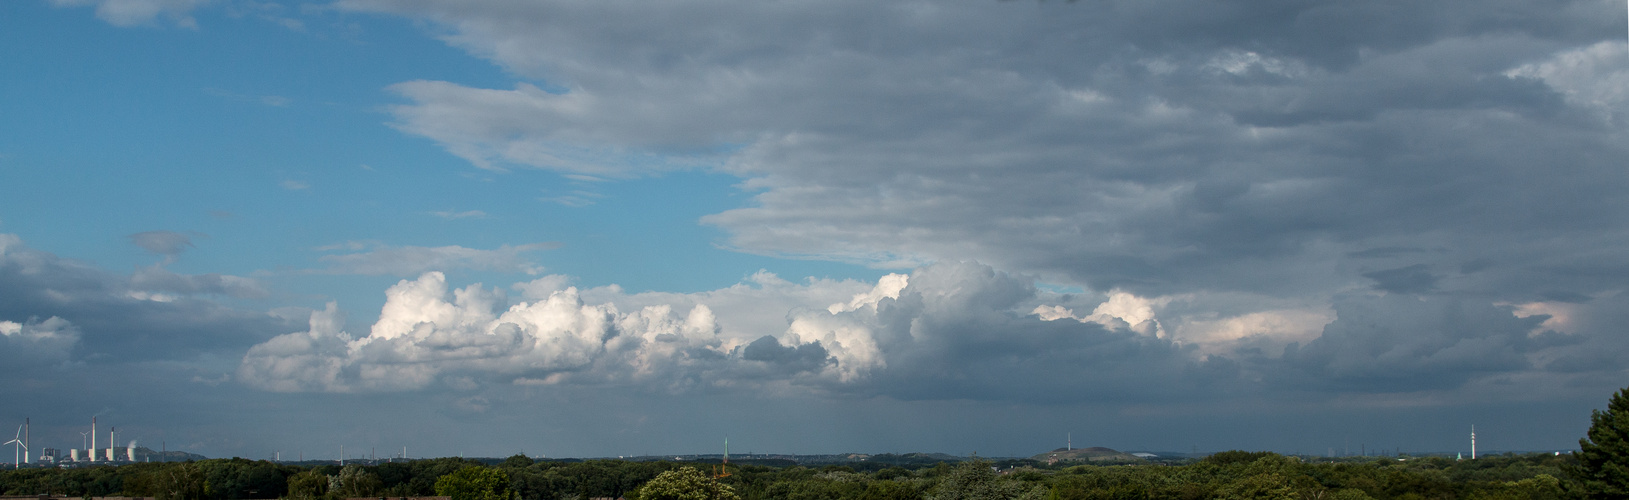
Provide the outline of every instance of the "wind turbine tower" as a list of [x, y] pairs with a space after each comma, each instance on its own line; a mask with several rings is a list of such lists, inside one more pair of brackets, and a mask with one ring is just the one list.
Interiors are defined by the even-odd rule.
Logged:
[[25, 418], [25, 421], [22, 446], [23, 444], [24, 452], [23, 459], [25, 463], [32, 463], [30, 456], [29, 438], [30, 424], [30, 419]]
[[[14, 446], [14, 469], [21, 467], [18, 459], [19, 455], [17, 447]], [[19, 440], [14, 438], [13, 440], [6, 442], [2, 444], [9, 444], [20, 443]], [[19, 426], [18, 432], [18, 436], [20, 436], [22, 430], [22, 426]]]
[[16, 437], [12, 440], [8, 441], [2, 444], [14, 444], [14, 469], [20, 468], [20, 458], [19, 447], [21, 443], [20, 439], [22, 431], [22, 426], [19, 426]]

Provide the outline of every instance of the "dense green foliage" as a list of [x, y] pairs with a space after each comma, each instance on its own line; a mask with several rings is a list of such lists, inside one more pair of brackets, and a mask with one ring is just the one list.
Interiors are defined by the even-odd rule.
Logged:
[[731, 487], [721, 483], [714, 478], [692, 467], [685, 467], [663, 472], [643, 485], [638, 491], [637, 500], [740, 500]]
[[927, 497], [931, 500], [1004, 500], [1042, 498], [1047, 490], [1042, 486], [1036, 485], [1032, 487], [1023, 481], [1003, 480], [996, 470], [988, 462], [980, 460], [972, 460], [960, 464], [942, 478]]
[[228, 500], [274, 498], [314, 500], [444, 495], [460, 500], [540, 500], [626, 497], [631, 500], [690, 498], [813, 500], [1048, 499], [1457, 499], [1476, 500], [1578, 498], [1596, 490], [1587, 484], [1591, 476], [1568, 473], [1588, 468], [1572, 455], [1504, 455], [1465, 460], [1437, 457], [1311, 462], [1267, 452], [1227, 452], [1179, 465], [1079, 465], [1053, 468], [1031, 461], [940, 463], [913, 469], [898, 466], [854, 468], [834, 464], [822, 467], [743, 465], [729, 464], [727, 477], [715, 479], [709, 469], [697, 469], [683, 462], [583, 461], [537, 461], [521, 456], [483, 462], [453, 458], [367, 465], [305, 467], [239, 459], [81, 468], [42, 468], [0, 472], [0, 495], [120, 496], [156, 497], [162, 500]]
[[[207, 479], [203, 475], [202, 467], [188, 462], [177, 466], [164, 468], [150, 474], [147, 478], [151, 478], [153, 492], [158, 500], [204, 500], [210, 496], [210, 492]], [[132, 487], [136, 487], [137, 481], [132, 481]]]
[[1586, 438], [1581, 439], [1576, 466], [1569, 469], [1577, 481], [1580, 492], [1588, 498], [1613, 499], [1629, 498], [1629, 389], [1622, 389], [1612, 396], [1606, 410], [1592, 412], [1591, 425]]
[[328, 491], [329, 477], [323, 474], [318, 469], [314, 468], [291, 476], [287, 480], [287, 498], [291, 500], [315, 500], [326, 497]]
[[451, 497], [451, 500], [513, 500], [515, 494], [510, 488], [510, 478], [502, 471], [486, 467], [471, 465], [460, 469], [454, 473], [445, 475], [437, 479], [435, 489], [437, 495]]

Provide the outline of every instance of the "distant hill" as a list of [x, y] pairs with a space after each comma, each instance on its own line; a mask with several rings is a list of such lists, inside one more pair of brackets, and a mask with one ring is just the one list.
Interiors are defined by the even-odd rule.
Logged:
[[1030, 459], [1045, 462], [1051, 460], [1054, 456], [1059, 462], [1072, 461], [1103, 461], [1128, 462], [1143, 461], [1143, 459], [1133, 455], [1104, 447], [1092, 447], [1088, 448], [1071, 449], [1061, 448], [1029, 457]]
[[[911, 467], [931, 466], [939, 462], [958, 463], [968, 458], [940, 453], [869, 454], [857, 453], [840, 454], [800, 455], [792, 454], [743, 454], [731, 455], [731, 463], [781, 466], [800, 465], [840, 465], [857, 466], [861, 464], [878, 464]], [[722, 458], [721, 454], [696, 454], [692, 455], [668, 455], [628, 457], [627, 460], [638, 461], [693, 461], [705, 463], [718, 463]]]
[[963, 457], [941, 453], [907, 453], [903, 454], [884, 454], [870, 455], [862, 459], [877, 463], [884, 463], [892, 465], [917, 466], [931, 465], [940, 462], [956, 463], [968, 459]]

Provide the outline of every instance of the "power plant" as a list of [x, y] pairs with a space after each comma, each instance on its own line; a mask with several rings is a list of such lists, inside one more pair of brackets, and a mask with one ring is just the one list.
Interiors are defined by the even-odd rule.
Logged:
[[36, 449], [30, 446], [31, 419], [27, 419], [18, 429], [13, 439], [3, 444], [14, 446], [14, 467], [20, 467], [27, 464], [118, 463], [132, 463], [144, 459], [152, 459], [151, 455], [139, 457], [135, 440], [130, 441], [126, 446], [117, 446], [117, 427], [110, 427], [108, 431], [108, 448], [101, 448], [97, 430], [98, 418], [92, 417], [90, 432], [81, 432], [83, 448], [72, 448], [65, 451], [55, 448]]

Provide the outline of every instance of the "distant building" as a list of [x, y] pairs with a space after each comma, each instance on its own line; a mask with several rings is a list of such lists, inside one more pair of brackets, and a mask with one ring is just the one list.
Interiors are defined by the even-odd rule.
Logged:
[[1137, 453], [1132, 453], [1132, 455], [1141, 458], [1146, 459], [1158, 457], [1158, 455], [1150, 453], [1144, 452], [1139, 452]]

